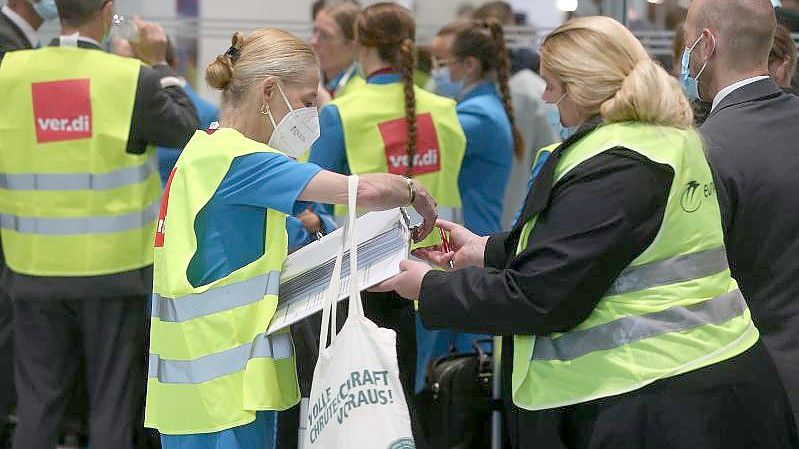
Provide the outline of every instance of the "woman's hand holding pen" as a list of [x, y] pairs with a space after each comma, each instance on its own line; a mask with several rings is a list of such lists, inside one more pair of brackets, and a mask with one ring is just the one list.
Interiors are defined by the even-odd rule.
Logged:
[[[444, 220], [438, 219], [436, 224], [442, 231], [442, 245], [420, 248], [414, 251], [413, 255], [441, 267], [460, 268], [473, 266], [480, 267], [485, 266], [484, 257], [485, 248], [488, 237], [481, 237], [469, 231], [464, 227], [455, 223]], [[448, 240], [445, 233], [449, 234]]]

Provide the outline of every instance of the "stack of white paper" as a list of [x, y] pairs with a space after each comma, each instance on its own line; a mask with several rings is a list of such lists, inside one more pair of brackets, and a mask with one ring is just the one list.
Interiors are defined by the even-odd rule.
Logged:
[[[336, 257], [341, 247], [343, 232], [342, 228], [302, 248], [288, 256], [281, 274], [278, 307], [267, 331], [268, 335], [322, 310]], [[371, 287], [399, 273], [399, 263], [408, 257], [410, 245], [410, 232], [407, 216], [403, 210], [398, 208], [386, 211], [368, 213], [358, 219], [357, 227], [358, 259], [358, 268], [361, 290]], [[349, 296], [350, 282], [349, 250], [344, 253], [339, 301]]]

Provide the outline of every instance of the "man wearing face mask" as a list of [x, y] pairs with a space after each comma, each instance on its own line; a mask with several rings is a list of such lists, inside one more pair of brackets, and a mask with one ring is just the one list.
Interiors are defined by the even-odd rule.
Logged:
[[3, 118], [0, 136], [0, 170], [3, 188], [0, 225], [7, 267], [0, 279], [0, 284], [13, 300], [18, 425], [14, 436], [14, 448], [54, 448], [69, 392], [79, 366], [85, 366], [90, 410], [90, 446], [131, 448], [141, 408], [143, 388], [144, 315], [152, 284], [152, 237], [161, 191], [154, 145], [183, 146], [197, 126], [197, 114], [181, 88], [169, 84], [170, 69], [163, 63], [167, 39], [159, 25], [138, 21], [140, 38], [135, 51], [153, 67], [144, 67], [140, 61], [108, 54], [99, 47], [112, 25], [113, 2], [105, 0], [56, 0], [62, 27], [61, 36], [45, 48], [7, 52], [0, 67], [0, 114]]
[[30, 49], [40, 46], [39, 38], [36, 32], [45, 21], [58, 19], [58, 14], [54, 0], [9, 0], [0, 12], [0, 62], [6, 52], [21, 49]]
[[700, 130], [705, 140], [720, 204], [731, 270], [750, 306], [753, 319], [775, 361], [792, 404], [794, 415], [799, 418], [799, 325], [799, 264], [795, 255], [799, 247], [799, 216], [797, 212], [795, 194], [799, 189], [799, 157], [795, 148], [799, 137], [799, 98], [783, 92], [768, 74], [768, 61], [776, 24], [775, 15], [770, 0], [695, 0], [689, 9], [685, 26], [687, 47], [683, 56], [682, 81], [687, 94], [713, 102], [711, 112]]

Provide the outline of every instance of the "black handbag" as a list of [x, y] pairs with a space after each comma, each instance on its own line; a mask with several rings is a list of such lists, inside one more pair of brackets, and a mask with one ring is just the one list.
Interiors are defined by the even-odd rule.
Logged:
[[483, 344], [490, 344], [492, 340], [481, 340], [473, 345], [475, 351], [470, 353], [453, 353], [432, 361], [428, 367], [424, 389], [417, 397], [419, 421], [425, 445], [429, 449], [456, 449], [489, 448], [491, 440], [491, 414], [496, 405], [492, 397], [492, 386], [493, 370], [492, 352], [483, 349]]

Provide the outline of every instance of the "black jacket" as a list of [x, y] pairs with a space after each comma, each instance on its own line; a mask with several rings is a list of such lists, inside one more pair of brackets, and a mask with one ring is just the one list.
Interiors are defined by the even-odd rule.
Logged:
[[[545, 181], [548, 168], [554, 171], [554, 157], [545, 164], [529, 195], [520, 220], [521, 224], [541, 210], [534, 232], [521, 254], [515, 255], [521, 227], [517, 225], [513, 232], [491, 236], [485, 252], [486, 268], [470, 268], [448, 272], [431, 271], [424, 279], [419, 303], [422, 320], [428, 328], [451, 328], [464, 331], [499, 335], [522, 334], [542, 335], [569, 330], [586, 319], [621, 271], [651, 244], [661, 224], [673, 176], [672, 168], [654, 163], [635, 152], [624, 148], [615, 148], [586, 160], [551, 187]], [[571, 138], [552, 154], [568, 150], [568, 146], [591, 128]]]
[[0, 10], [0, 60], [1, 62], [6, 52], [16, 50], [33, 48], [22, 30], [3, 13]]
[[727, 250], [732, 272], [747, 300], [755, 322], [776, 363], [792, 403], [795, 415], [799, 418], [799, 199], [799, 97], [785, 93], [769, 78], [745, 86], [729, 94], [710, 114], [701, 129], [714, 173], [726, 236]]

